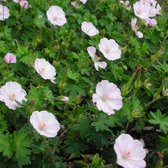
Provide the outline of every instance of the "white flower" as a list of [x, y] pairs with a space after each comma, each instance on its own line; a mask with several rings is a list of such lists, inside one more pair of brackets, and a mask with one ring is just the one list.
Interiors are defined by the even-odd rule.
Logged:
[[20, 107], [20, 105], [16, 102], [19, 102], [21, 104], [23, 100], [26, 100], [25, 97], [27, 95], [25, 90], [23, 89], [22, 88], [20, 84], [19, 83], [10, 81], [11, 82], [6, 82], [6, 84], [0, 88], [0, 101], [4, 102], [6, 106], [10, 109], [14, 110], [18, 107]]
[[98, 110], [102, 111], [109, 115], [114, 114], [114, 110], [118, 110], [121, 109], [122, 105], [122, 99], [120, 89], [115, 84], [111, 83], [110, 84], [108, 80], [103, 80], [97, 84], [96, 88], [96, 92], [92, 97], [93, 103], [97, 105]]
[[57, 120], [53, 114], [46, 111], [35, 111], [31, 114], [30, 118], [30, 122], [35, 130], [41, 135], [45, 136], [46, 137], [55, 137], [60, 129], [60, 124]]
[[67, 22], [65, 15], [65, 13], [61, 7], [57, 6], [51, 6], [47, 11], [47, 17], [48, 19], [53, 25], [62, 26]]
[[115, 40], [111, 39], [103, 38], [100, 40], [99, 47], [100, 52], [102, 52], [102, 53], [106, 59], [111, 60], [115, 60], [120, 58], [121, 56], [121, 51], [118, 44], [117, 44]]
[[142, 37], [143, 39], [143, 33], [140, 31], [136, 31], [135, 33], [137, 37], [141, 39]]
[[132, 138], [129, 134], [122, 134], [115, 140], [114, 149], [117, 155], [117, 164], [123, 167], [124, 168], [145, 168], [146, 166], [146, 161], [145, 163], [144, 159], [146, 156], [147, 152], [145, 148], [144, 149], [144, 144], [140, 141]]
[[133, 6], [135, 15], [140, 18], [142, 19], [146, 19], [149, 18], [150, 15], [149, 14], [151, 6], [148, 2], [143, 1], [140, 1], [136, 2]]
[[156, 2], [158, 1], [153, 0], [155, 1], [153, 1], [150, 3], [151, 7], [149, 13], [150, 17], [155, 17], [155, 16], [160, 14], [161, 8], [161, 6]]
[[107, 65], [107, 63], [103, 61], [101, 62], [99, 61], [100, 59], [101, 58], [96, 55], [96, 48], [91, 46], [90, 45], [87, 49], [87, 51], [90, 56], [91, 57], [94, 64], [96, 70], [99, 71], [99, 68], [105, 69]]
[[7, 7], [0, 4], [0, 20], [3, 20], [1, 21], [8, 19], [10, 15], [9, 10]]
[[84, 5], [87, 1], [88, 0], [80, 0], [80, 3], [81, 1]]
[[142, 19], [148, 19], [146, 18], [157, 16], [155, 15], [160, 14], [161, 7], [160, 6], [157, 2], [158, 1], [152, 0], [153, 1], [145, 0], [141, 0], [137, 2], [133, 5], [135, 15], [138, 17]]
[[53, 83], [55, 83], [54, 80], [55, 80], [56, 70], [50, 63], [43, 58], [39, 59], [39, 58], [35, 60], [34, 67], [36, 71], [43, 79], [48, 80], [49, 80]]
[[90, 22], [83, 21], [85, 22], [82, 22], [81, 28], [84, 33], [85, 33], [89, 36], [94, 36], [98, 34], [99, 34], [98, 28], [97, 30], [94, 25]]

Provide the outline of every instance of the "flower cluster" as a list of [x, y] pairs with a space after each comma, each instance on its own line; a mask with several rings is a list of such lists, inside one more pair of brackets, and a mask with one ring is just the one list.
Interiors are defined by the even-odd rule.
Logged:
[[[140, 0], [136, 2], [133, 4], [133, 8], [135, 16], [136, 16], [144, 22], [145, 24], [151, 26], [149, 27], [153, 27], [157, 25], [157, 20], [154, 18], [155, 16], [160, 14], [161, 12], [161, 8], [159, 4], [156, 0]], [[135, 33], [138, 38], [143, 38], [143, 34], [139, 29], [137, 25], [137, 18], [132, 18], [131, 21], [131, 27], [132, 29]], [[124, 6], [127, 10], [129, 10], [131, 9], [130, 2], [127, 0], [125, 1], [120, 1]]]
[[[125, 168], [145, 168], [146, 166], [145, 158], [148, 151], [144, 147], [144, 142], [133, 138], [128, 134], [121, 134], [116, 138], [114, 146], [114, 150], [117, 155], [117, 164]], [[109, 116], [115, 114], [115, 111], [121, 109], [123, 105], [123, 99], [120, 88], [114, 83], [107, 80], [107, 78], [97, 83], [95, 90], [95, 93], [92, 94], [92, 100], [93, 104], [97, 107], [98, 111], [104, 112], [106, 116], [111, 117], [113, 116]], [[107, 61], [115, 61], [121, 58], [122, 52], [118, 43], [121, 43], [116, 40], [110, 37], [106, 38], [101, 36], [97, 44], [93, 43], [88, 46], [86, 50], [92, 61], [97, 72], [101, 69], [106, 69], [107, 65]], [[61, 128], [61, 126], [54, 114], [45, 110], [39, 111], [35, 111], [31, 110], [33, 111], [30, 116], [30, 122], [33, 128], [41, 135], [50, 138], [56, 137], [58, 133]], [[12, 81], [7, 81], [0, 89], [0, 101], [4, 103], [9, 109], [14, 110], [22, 107], [27, 100], [26, 98], [27, 94], [26, 89], [24, 90], [20, 84], [16, 82]], [[157, 23], [156, 19], [154, 19], [155, 16], [160, 14], [161, 8], [156, 0], [138, 0], [133, 6], [135, 16], [139, 18], [149, 26], [154, 27]], [[38, 75], [45, 80], [49, 80], [53, 86], [56, 82], [56, 77], [57, 71], [54, 65], [55, 65], [49, 58], [47, 62], [47, 60], [43, 58], [37, 58], [34, 60], [33, 67]], [[66, 14], [63, 9], [59, 6], [50, 6], [46, 12], [46, 16], [48, 20], [50, 25], [55, 28], [55, 27], [59, 28], [65, 25], [68, 21]], [[89, 21], [83, 21], [81, 24], [81, 31], [82, 36], [90, 39], [94, 37], [99, 38], [99, 34], [101, 34], [101, 30], [96, 28], [95, 24]], [[135, 33], [138, 38], [143, 38], [143, 33], [139, 29], [137, 22], [137, 18], [131, 18], [131, 28]], [[4, 20], [8, 19], [10, 15], [9, 10], [6, 6], [0, 5], [0, 20], [4, 21]], [[8, 66], [14, 66], [9, 64], [17, 63], [17, 57], [12, 53], [7, 53], [4, 58], [4, 60]], [[19, 3], [22, 8], [28, 8], [29, 4], [27, 0], [13, 0], [14, 2]], [[129, 1], [121, 1], [124, 5], [127, 10], [131, 10], [131, 6]], [[65, 103], [69, 101], [69, 97], [63, 96], [59, 96], [59, 100]], [[76, 1], [73, 1], [72, 5], [76, 7], [79, 5]], [[80, 0], [81, 4], [85, 4], [88, 0]], [[164, 89], [164, 94], [168, 93]], [[101, 57], [107, 60], [103, 61]]]

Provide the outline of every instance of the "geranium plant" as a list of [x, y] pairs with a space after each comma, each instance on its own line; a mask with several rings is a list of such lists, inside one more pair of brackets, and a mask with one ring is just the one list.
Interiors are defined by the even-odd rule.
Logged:
[[51, 0], [47, 1], [41, 0], [0, 0], [0, 7], [0, 134], [0, 167], [7, 168], [73, 168], [115, 168], [119, 167], [128, 168], [166, 168], [168, 164], [168, 110], [167, 106], [168, 98], [168, 2], [164, 0], [122, 0]]

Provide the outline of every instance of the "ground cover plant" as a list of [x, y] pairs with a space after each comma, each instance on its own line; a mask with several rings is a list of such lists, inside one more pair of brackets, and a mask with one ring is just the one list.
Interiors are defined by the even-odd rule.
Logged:
[[121, 1], [117, 0], [39, 0], [0, 0], [0, 7], [0, 134], [0, 168], [97, 168], [117, 168], [121, 167], [128, 168], [168, 168], [168, 39], [168, 1], [142, 0]]

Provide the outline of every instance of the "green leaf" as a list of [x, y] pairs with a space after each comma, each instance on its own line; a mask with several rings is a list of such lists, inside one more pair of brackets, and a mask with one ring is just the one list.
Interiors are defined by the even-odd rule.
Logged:
[[81, 138], [82, 136], [83, 138], [88, 136], [90, 132], [90, 123], [87, 117], [83, 116], [81, 116], [78, 121], [78, 124], [75, 125], [71, 128], [76, 131], [80, 131]]
[[3, 156], [5, 156], [9, 158], [11, 158], [13, 153], [12, 144], [12, 138], [10, 134], [8, 133], [6, 134], [1, 134], [0, 137], [0, 152], [4, 153], [3, 154]]
[[20, 60], [20, 62], [21, 62], [27, 65], [32, 65], [34, 60], [33, 55], [32, 54], [29, 54], [22, 56]]
[[6, 130], [7, 128], [7, 123], [5, 119], [4, 118], [3, 114], [0, 113], [0, 132], [2, 132]]
[[45, 23], [45, 18], [44, 14], [40, 11], [37, 11], [37, 14], [35, 18], [34, 19], [34, 24], [40, 28], [44, 27]]
[[73, 72], [71, 69], [68, 69], [67, 72], [67, 76], [71, 79], [78, 82], [79, 80], [80, 74], [78, 73]]
[[19, 167], [22, 167], [23, 165], [27, 165], [31, 163], [30, 159], [31, 149], [30, 151], [30, 146], [32, 142], [30, 138], [31, 137], [28, 137], [24, 130], [20, 130], [20, 131], [14, 133], [14, 137], [13, 137], [14, 139], [15, 151], [17, 163], [18, 163]]
[[151, 118], [149, 121], [149, 123], [156, 125], [159, 125], [160, 128], [166, 135], [168, 131], [168, 116], [166, 114], [162, 114], [160, 110], [156, 110], [158, 111], [156, 113], [150, 112]]
[[98, 133], [98, 131], [108, 130], [107, 119], [107, 118], [105, 114], [101, 114], [97, 117], [96, 117], [95, 121], [91, 123], [92, 127], [93, 125]]
[[74, 97], [78, 95], [84, 96], [86, 94], [84, 89], [86, 89], [84, 87], [86, 86], [80, 83], [78, 84], [70, 84], [66, 87], [65, 91], [68, 92], [69, 92], [70, 96]]
[[143, 117], [144, 113], [144, 111], [143, 107], [140, 103], [140, 100], [138, 99], [134, 96], [131, 97], [133, 98], [126, 100], [126, 103], [125, 101], [124, 105], [122, 109], [124, 115], [126, 115], [128, 120], [132, 122], [134, 118], [139, 118]]
[[38, 89], [32, 86], [29, 91], [28, 96], [29, 101], [34, 101], [34, 104], [38, 106], [43, 106], [44, 102], [44, 100], [42, 99], [44, 95], [43, 94], [43, 90], [40, 88]]

